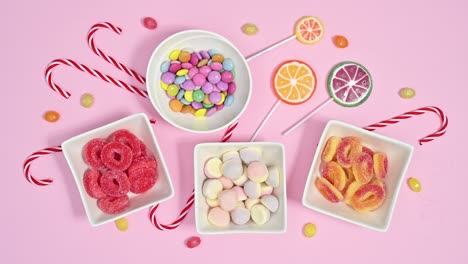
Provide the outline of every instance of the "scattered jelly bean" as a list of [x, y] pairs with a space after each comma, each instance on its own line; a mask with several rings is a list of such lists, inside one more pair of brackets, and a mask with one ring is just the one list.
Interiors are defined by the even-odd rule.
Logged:
[[175, 78], [175, 74], [170, 72], [167, 72], [162, 74], [161, 79], [164, 83], [168, 84], [172, 84], [174, 82]]
[[419, 181], [415, 178], [409, 178], [408, 180], [408, 184], [411, 190], [415, 192], [420, 192], [422, 187]]
[[229, 71], [223, 71], [221, 74], [221, 80], [226, 83], [229, 83], [233, 81], [233, 76], [231, 72]]
[[207, 109], [203, 108], [196, 110], [194, 114], [196, 117], [204, 117], [206, 115]]
[[115, 221], [116, 226], [118, 230], [122, 231], [126, 231], [128, 228], [128, 223], [127, 219], [123, 217], [124, 218], [120, 218], [116, 220]]
[[186, 91], [184, 95], [184, 98], [189, 102], [193, 102], [193, 92], [191, 89], [190, 91]]
[[176, 85], [172, 84], [167, 87], [167, 94], [170, 96], [175, 96], [177, 95], [179, 91], [179, 87]]
[[242, 32], [247, 35], [255, 35], [258, 31], [258, 29], [256, 25], [251, 23], [248, 23], [242, 26]]
[[93, 95], [89, 93], [86, 93], [81, 96], [81, 105], [86, 108], [90, 108], [94, 103], [94, 97]]
[[214, 85], [209, 82], [206, 82], [201, 88], [204, 93], [209, 95], [210, 94], [213, 92]]
[[173, 61], [177, 60], [179, 56], [179, 55], [181, 52], [181, 50], [175, 49], [177, 50], [173, 50], [169, 55], [169, 59]]
[[224, 103], [225, 106], [229, 106], [232, 105], [232, 104], [234, 100], [234, 99], [233, 95], [228, 95], [225, 100]]
[[221, 97], [222, 97], [221, 93], [217, 92], [213, 92], [208, 96], [205, 98], [209, 98], [209, 101], [214, 104], [216, 104], [220, 102], [221, 101]]
[[194, 101], [197, 102], [202, 102], [204, 100], [205, 94], [200, 89], [193, 91], [193, 96], [192, 96]]
[[176, 112], [180, 112], [183, 106], [183, 104], [178, 100], [175, 99], [170, 101], [169, 105], [172, 111]]
[[234, 82], [230, 82], [228, 85], [227, 93], [230, 94], [234, 94], [236, 90], [236, 84]]
[[212, 57], [216, 54], [219, 54], [219, 51], [215, 49], [212, 49], [208, 50], [209, 55]]
[[316, 227], [315, 224], [309, 223], [305, 225], [303, 231], [304, 235], [308, 238], [310, 238], [314, 236], [315, 236], [317, 229], [316, 231]]
[[203, 59], [210, 59], [210, 55], [209, 54], [206, 50], [202, 50], [201, 52], [200, 50], [200, 55], [201, 55]]
[[150, 29], [152, 30], [157, 28], [157, 22], [154, 18], [150, 17], [145, 17], [143, 20], [143, 24], [145, 28]]
[[167, 90], [168, 84], [164, 83], [161, 79], [160, 81], [160, 85], [163, 90]]
[[414, 89], [409, 87], [404, 87], [406, 88], [402, 88], [399, 92], [400, 97], [405, 99], [409, 99], [414, 97], [415, 95], [415, 91]]
[[233, 59], [227, 58], [226, 57], [222, 63], [224, 70], [228, 71], [232, 71], [234, 68], [234, 64], [232, 60]]
[[197, 110], [202, 108], [204, 106], [199, 102], [195, 102], [195, 101], [191, 103], [191, 106], [195, 109]]
[[346, 48], [348, 45], [348, 41], [346, 37], [339, 35], [338, 35], [334, 37], [333, 41], [335, 46], [339, 48]]
[[176, 99], [180, 100], [180, 99], [184, 97], [185, 90], [184, 89], [180, 89], [177, 95], [176, 94]]
[[176, 74], [178, 76], [183, 76], [187, 74], [188, 74], [188, 69], [181, 69], [177, 71]]
[[59, 120], [60, 116], [61, 115], [57, 112], [52, 110], [48, 111], [44, 114], [44, 119], [49, 122], [57, 122]]
[[178, 85], [183, 83], [186, 79], [184, 76], [177, 76], [174, 81], [175, 82], [173, 83]]
[[164, 73], [168, 71], [169, 70], [170, 62], [168, 61], [164, 61], [161, 65], [160, 69], [162, 73]]
[[213, 71], [208, 74], [208, 81], [212, 83], [213, 84], [217, 84], [219, 81], [220, 83], [221, 77], [220, 73], [216, 71]]
[[212, 107], [207, 111], [206, 115], [207, 117], [211, 116], [217, 112], [217, 108], [216, 107]]
[[201, 242], [201, 241], [200, 237], [196, 236], [192, 236], [187, 239], [185, 243], [188, 248], [194, 248], [199, 246]]

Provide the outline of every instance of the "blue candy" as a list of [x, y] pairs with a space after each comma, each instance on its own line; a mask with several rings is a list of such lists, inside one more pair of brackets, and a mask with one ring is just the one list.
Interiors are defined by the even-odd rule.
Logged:
[[227, 58], [225, 59], [224, 60], [222, 64], [224, 69], [225, 70], [232, 71], [234, 68], [234, 64], [232, 60], [233, 59]]
[[168, 71], [169, 70], [170, 62], [168, 61], [164, 61], [161, 65], [160, 69], [162, 73], [164, 73]]
[[174, 84], [181, 84], [187, 79], [183, 76], [177, 76], [174, 81]]
[[185, 90], [184, 89], [180, 89], [177, 95], [176, 94], [176, 99], [181, 100], [184, 96]]
[[185, 98], [181, 98], [180, 101], [180, 102], [185, 105], [190, 105], [191, 103], [192, 102], [188, 102]]
[[210, 49], [208, 52], [211, 57], [214, 57], [212, 56], [219, 53], [219, 51], [215, 49], [214, 49]]
[[224, 103], [225, 106], [230, 106], [233, 102], [234, 99], [233, 95], [230, 95], [226, 96]]

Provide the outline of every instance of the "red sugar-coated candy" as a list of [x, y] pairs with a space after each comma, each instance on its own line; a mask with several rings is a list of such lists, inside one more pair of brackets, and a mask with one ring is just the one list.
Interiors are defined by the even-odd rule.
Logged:
[[104, 193], [110, 196], [119, 197], [127, 194], [130, 188], [130, 184], [129, 180], [125, 172], [114, 170], [108, 170], [101, 175], [100, 181], [100, 185]]
[[128, 172], [129, 174], [136, 170], [143, 169], [143, 168], [156, 170], [157, 166], [157, 163], [154, 157], [152, 156], [142, 156], [134, 159], [131, 166], [129, 167]]
[[155, 19], [151, 17], [145, 17], [143, 20], [143, 22], [144, 26], [148, 29], [156, 29], [157, 27], [157, 23]]
[[147, 156], [147, 148], [143, 141], [140, 140], [140, 156]]
[[106, 195], [103, 191], [99, 184], [101, 173], [96, 169], [90, 169], [85, 172], [85, 173], [83, 177], [83, 184], [86, 191], [90, 197], [95, 198], [101, 198], [106, 197]]
[[185, 242], [186, 246], [189, 248], [194, 248], [200, 245], [201, 241], [200, 237], [196, 236], [191, 236], [193, 237], [189, 237]]
[[131, 171], [128, 175], [130, 183], [130, 191], [136, 194], [143, 193], [150, 189], [150, 188], [154, 186], [158, 178], [158, 175], [155, 169], [147, 168], [142, 168], [140, 169]]
[[100, 169], [105, 167], [101, 159], [101, 151], [104, 146], [108, 143], [106, 140], [97, 138], [90, 141], [85, 145], [84, 150], [84, 158], [87, 163], [93, 168]]
[[107, 168], [111, 170], [115, 170], [124, 171], [129, 168], [133, 160], [133, 154], [131, 149], [127, 146], [121, 143], [113, 141], [107, 144], [102, 148], [101, 153], [101, 159], [103, 163]]
[[114, 141], [119, 142], [130, 147], [133, 153], [133, 157], [137, 157], [141, 155], [140, 142], [140, 141], [134, 134], [129, 131], [125, 129], [124, 129], [116, 131], [109, 136], [109, 141]]
[[97, 202], [98, 207], [104, 212], [110, 214], [116, 214], [124, 211], [130, 206], [129, 197], [126, 195], [119, 197], [114, 197], [108, 196], [104, 198], [99, 199]]

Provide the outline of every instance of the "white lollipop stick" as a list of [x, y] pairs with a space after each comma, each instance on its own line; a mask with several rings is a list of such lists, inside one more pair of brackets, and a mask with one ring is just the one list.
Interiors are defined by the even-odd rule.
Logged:
[[281, 102], [282, 101], [278, 100], [277, 101], [269, 111], [262, 121], [261, 123], [256, 130], [252, 136], [250, 140], [250, 142], [253, 142], [269, 119], [272, 115], [275, 110], [279, 105]]
[[297, 36], [293, 35], [280, 41], [265, 48], [251, 55], [246, 58], [246, 61], [249, 61], [258, 57], [280, 46], [296, 38], [296, 37]]
[[296, 123], [282, 133], [282, 135], [286, 136], [304, 123], [310, 118], [320, 111], [321, 110], [331, 102], [333, 101], [333, 98], [331, 97], [325, 101], [318, 106], [305, 116], [297, 121]]

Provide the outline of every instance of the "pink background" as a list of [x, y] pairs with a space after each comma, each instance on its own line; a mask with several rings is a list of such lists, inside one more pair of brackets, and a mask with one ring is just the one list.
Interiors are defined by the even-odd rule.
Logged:
[[[462, 75], [466, 75], [468, 23], [466, 1], [332, 1], [290, 0], [266, 6], [252, 1], [161, 1], [106, 1], [59, 1], [43, 0], [26, 4], [11, 0], [2, 7], [1, 23], [3, 39], [1, 52], [3, 133], [2, 172], [2, 263], [23, 263], [35, 261], [42, 263], [134, 263], [233, 262], [299, 261], [381, 263], [407, 262], [452, 263], [461, 262], [468, 257], [466, 224], [468, 220], [464, 196], [468, 180], [459, 163], [466, 162], [466, 142], [462, 142], [465, 116], [461, 101], [468, 96]], [[103, 50], [144, 74], [149, 56], [158, 43], [170, 34], [184, 29], [199, 28], [216, 32], [227, 37], [246, 55], [291, 35], [295, 21], [303, 15], [314, 15], [321, 18], [326, 28], [325, 38], [315, 46], [305, 46], [295, 40], [249, 63], [253, 74], [253, 97], [233, 137], [233, 141], [247, 141], [260, 120], [275, 101], [270, 89], [271, 74], [276, 65], [287, 59], [300, 59], [310, 64], [316, 72], [319, 84], [313, 99], [300, 106], [280, 105], [258, 139], [285, 143], [287, 153], [288, 233], [280, 235], [241, 235], [203, 236], [201, 245], [192, 251], [184, 247], [184, 239], [196, 234], [192, 210], [182, 225], [175, 231], [161, 232], [152, 227], [145, 209], [128, 217], [130, 228], [126, 233], [118, 232], [113, 223], [93, 229], [87, 221], [75, 184], [63, 156], [59, 154], [38, 160], [33, 166], [34, 175], [54, 178], [54, 184], [48, 187], [36, 187], [26, 182], [22, 174], [22, 161], [32, 152], [44, 147], [58, 145], [68, 138], [133, 113], [144, 112], [161, 120], [148, 101], [82, 73], [62, 67], [55, 71], [56, 81], [73, 93], [68, 101], [50, 90], [44, 81], [44, 67], [55, 58], [71, 58], [136, 85], [135, 81], [94, 55], [89, 49], [85, 40], [88, 29], [96, 22], [109, 21], [123, 28], [122, 36], [100, 31], [95, 40]], [[378, 131], [383, 134], [415, 145], [414, 156], [406, 177], [417, 177], [422, 183], [423, 191], [415, 194], [403, 183], [389, 232], [381, 233], [353, 225], [304, 208], [301, 204], [303, 188], [321, 131], [328, 120], [339, 119], [362, 127], [416, 108], [430, 105], [440, 106], [451, 119], [446, 135], [421, 147], [416, 140], [434, 131], [440, 123], [435, 115], [427, 114]], [[374, 93], [364, 105], [347, 110], [334, 104], [287, 138], [279, 133], [327, 97], [324, 83], [329, 68], [343, 60], [355, 60], [367, 66], [374, 79]], [[193, 188], [192, 148], [196, 143], [220, 140], [223, 132], [207, 135], [191, 135], [160, 121], [154, 128], [172, 176], [177, 196], [161, 206], [159, 219], [165, 223], [174, 219]], [[80, 107], [79, 100], [83, 92], [92, 92], [97, 100], [91, 110]], [[334, 34], [343, 34], [350, 40], [350, 47], [342, 50], [333, 46], [331, 39]], [[141, 26], [141, 17], [154, 16], [159, 24], [157, 31], [150, 31]], [[245, 36], [239, 28], [246, 22], [256, 23], [260, 30], [256, 36]], [[58, 123], [46, 123], [41, 114], [50, 109], [56, 109], [62, 116]], [[309, 240], [302, 235], [302, 226], [308, 222], [315, 223], [319, 232]], [[402, 100], [397, 91], [404, 86], [414, 87], [417, 93], [414, 99]]]

